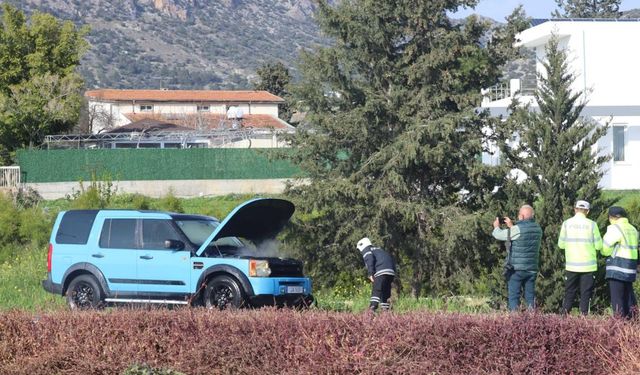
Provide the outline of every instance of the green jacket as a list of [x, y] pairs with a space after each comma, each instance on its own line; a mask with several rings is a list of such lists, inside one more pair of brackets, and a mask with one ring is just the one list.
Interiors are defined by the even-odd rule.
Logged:
[[516, 271], [530, 271], [537, 272], [539, 263], [539, 253], [542, 235], [542, 231], [539, 225], [532, 219], [520, 221], [516, 225], [519, 230], [519, 235], [516, 239], [512, 241], [511, 254], [511, 263]]

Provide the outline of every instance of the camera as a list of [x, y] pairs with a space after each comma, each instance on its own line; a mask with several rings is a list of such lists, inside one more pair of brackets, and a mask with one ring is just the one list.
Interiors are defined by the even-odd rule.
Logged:
[[498, 215], [497, 217], [500, 225], [504, 225], [506, 224], [505, 217], [501, 215]]

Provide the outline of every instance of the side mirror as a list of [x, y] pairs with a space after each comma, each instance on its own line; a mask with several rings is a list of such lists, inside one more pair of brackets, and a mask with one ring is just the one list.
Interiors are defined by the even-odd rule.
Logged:
[[185, 245], [183, 241], [171, 239], [168, 239], [164, 241], [164, 246], [166, 249], [181, 250], [185, 248]]

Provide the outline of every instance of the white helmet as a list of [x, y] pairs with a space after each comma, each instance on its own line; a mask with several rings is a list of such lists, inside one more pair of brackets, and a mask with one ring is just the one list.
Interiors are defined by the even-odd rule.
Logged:
[[367, 247], [372, 245], [371, 240], [370, 242], [369, 238], [365, 237], [358, 241], [357, 246], [358, 250], [362, 251], [363, 250]]

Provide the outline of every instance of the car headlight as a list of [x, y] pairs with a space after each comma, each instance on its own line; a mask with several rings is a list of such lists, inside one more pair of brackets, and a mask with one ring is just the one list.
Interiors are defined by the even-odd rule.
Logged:
[[249, 276], [254, 277], [266, 277], [270, 276], [271, 272], [268, 261], [264, 260], [257, 260], [253, 259], [249, 261]]

